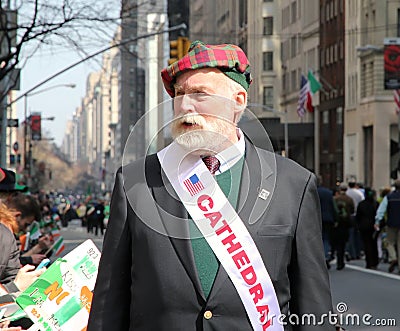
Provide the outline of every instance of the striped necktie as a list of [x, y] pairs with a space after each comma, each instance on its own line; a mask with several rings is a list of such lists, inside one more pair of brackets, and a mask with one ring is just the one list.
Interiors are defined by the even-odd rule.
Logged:
[[220, 166], [220, 162], [217, 157], [213, 156], [208, 156], [201, 158], [212, 175], [214, 175], [219, 168]]

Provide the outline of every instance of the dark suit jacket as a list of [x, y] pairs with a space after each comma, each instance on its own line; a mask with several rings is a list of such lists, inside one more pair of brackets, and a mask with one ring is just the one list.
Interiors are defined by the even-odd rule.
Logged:
[[[151, 154], [145, 161], [138, 161], [124, 168], [117, 173], [111, 204], [110, 216], [104, 244], [89, 322], [88, 331], [131, 330], [177, 330], [192, 331], [196, 330], [241, 331], [252, 330], [242, 303], [224, 268], [220, 267], [209, 297], [204, 298], [195, 265], [190, 240], [184, 239], [188, 234], [187, 213], [161, 170], [157, 157]], [[324, 256], [321, 235], [320, 209], [314, 176], [308, 171], [291, 161], [278, 156], [276, 162], [277, 173], [273, 169], [276, 155], [259, 149], [246, 142], [246, 154], [239, 196], [238, 212], [253, 238], [263, 259], [273, 283], [283, 314], [293, 314], [314, 313], [318, 316], [332, 309], [328, 277]], [[284, 330], [331, 330], [335, 328], [319, 326], [288, 327]], [[261, 188], [273, 193], [265, 201], [257, 196]], [[203, 315], [206, 310], [212, 311], [212, 318], [206, 319]]]

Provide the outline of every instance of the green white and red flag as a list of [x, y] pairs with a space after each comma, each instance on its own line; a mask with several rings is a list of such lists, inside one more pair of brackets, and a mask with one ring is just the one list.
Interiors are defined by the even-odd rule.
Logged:
[[59, 236], [53, 246], [53, 251], [54, 251], [56, 256], [60, 256], [58, 255], [65, 249], [64, 240], [62, 236]]
[[27, 233], [22, 235], [19, 237], [20, 245], [20, 250], [23, 252], [28, 250], [29, 248], [29, 239], [30, 235], [28, 231]]
[[39, 239], [39, 238], [41, 234], [40, 230], [40, 226], [38, 222], [36, 221], [35, 221], [31, 224], [29, 233], [30, 235], [30, 240], [35, 240]]
[[51, 235], [55, 238], [57, 238], [61, 235], [60, 230], [56, 227], [55, 227], [51, 229]]

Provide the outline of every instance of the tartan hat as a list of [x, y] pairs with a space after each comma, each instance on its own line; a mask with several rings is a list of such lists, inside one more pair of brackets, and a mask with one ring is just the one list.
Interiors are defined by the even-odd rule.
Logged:
[[168, 94], [172, 97], [174, 97], [174, 88], [173, 86], [177, 77], [185, 71], [206, 68], [216, 68], [220, 70], [231, 79], [238, 83], [247, 91], [252, 81], [250, 70], [250, 64], [245, 54], [241, 48], [233, 44], [207, 45], [202, 42], [197, 40], [192, 43], [187, 54], [178, 61], [175, 62], [161, 71], [161, 74], [164, 86]]

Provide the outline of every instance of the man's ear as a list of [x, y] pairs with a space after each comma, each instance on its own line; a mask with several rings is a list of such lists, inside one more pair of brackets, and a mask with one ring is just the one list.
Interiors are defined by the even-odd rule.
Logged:
[[247, 103], [247, 92], [241, 89], [239, 89], [235, 92], [234, 99], [235, 100], [237, 105], [242, 109], [244, 109]]
[[246, 107], [247, 103], [247, 92], [241, 89], [237, 89], [239, 90], [236, 90], [233, 96], [233, 100], [235, 101], [234, 109], [235, 123], [237, 123], [241, 116], [241, 115]]

